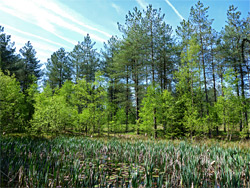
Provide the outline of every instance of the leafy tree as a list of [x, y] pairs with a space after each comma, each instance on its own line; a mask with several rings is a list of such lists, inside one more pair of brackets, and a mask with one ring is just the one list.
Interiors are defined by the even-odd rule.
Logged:
[[178, 94], [178, 100], [180, 100], [184, 105], [184, 112], [183, 123], [187, 131], [188, 130], [189, 131], [189, 135], [192, 137], [194, 134], [194, 132], [199, 130], [200, 129], [199, 125], [198, 110], [197, 108], [198, 106], [196, 102], [197, 100], [196, 96], [199, 95], [199, 71], [198, 67], [199, 61], [199, 57], [198, 55], [200, 46], [199, 46], [195, 35], [193, 36], [192, 36], [187, 45], [184, 52], [183, 50], [181, 56], [182, 63], [181, 67], [179, 69], [178, 73], [176, 73], [176, 78], [178, 79], [178, 83], [176, 87]]
[[163, 117], [162, 116], [161, 112], [162, 112], [161, 108], [162, 106], [161, 102], [162, 102], [161, 96], [161, 92], [159, 87], [151, 86], [149, 86], [147, 90], [147, 94], [145, 96], [142, 101], [142, 107], [140, 111], [140, 119], [142, 123], [141, 124], [141, 129], [150, 134], [153, 134], [153, 130], [154, 132], [154, 137], [157, 138], [157, 126], [158, 122], [155, 122], [158, 120]]
[[78, 110], [78, 114], [79, 118], [78, 121], [79, 125], [78, 128], [85, 129], [86, 134], [96, 132], [101, 133], [103, 127], [102, 126], [107, 122], [103, 121], [105, 120], [105, 115], [106, 111], [105, 109], [107, 96], [106, 89], [103, 83], [103, 79], [101, 77], [99, 72], [98, 74], [97, 72], [95, 80], [97, 81], [91, 83], [86, 81], [85, 79], [79, 80], [77, 84], [74, 85], [72, 96], [72, 104], [76, 106]]
[[241, 118], [242, 105], [241, 102], [242, 99], [239, 96], [235, 95], [234, 90], [232, 86], [237, 82], [238, 82], [238, 79], [235, 79], [235, 77], [233, 69], [228, 69], [230, 70], [227, 70], [224, 76], [225, 80], [224, 87], [223, 85], [224, 91], [224, 96], [220, 96], [216, 105], [220, 119], [224, 119], [226, 126], [227, 124], [227, 135], [229, 140], [231, 140], [232, 134], [236, 129], [237, 124]]
[[[34, 98], [35, 100], [35, 112], [33, 116], [32, 124], [32, 128], [31, 131], [38, 132], [46, 133], [48, 132], [53, 133], [57, 133], [61, 132], [67, 128], [65, 127], [74, 128], [76, 123], [77, 117], [77, 112], [76, 108], [73, 107], [68, 104], [66, 100], [67, 96], [68, 95], [64, 95], [64, 92], [60, 93], [60, 89], [56, 89], [53, 93], [52, 87], [51, 89], [49, 85], [47, 85], [42, 93], [37, 93]], [[67, 87], [67, 83], [66, 82], [65, 87]], [[62, 90], [66, 90], [63, 87]]]
[[15, 77], [9, 73], [6, 76], [0, 69], [0, 122], [1, 132], [5, 131], [9, 132], [14, 131], [21, 131], [23, 127], [24, 123], [24, 117], [25, 115], [23, 110], [24, 106], [24, 97], [23, 93], [20, 92], [20, 84], [17, 82]]

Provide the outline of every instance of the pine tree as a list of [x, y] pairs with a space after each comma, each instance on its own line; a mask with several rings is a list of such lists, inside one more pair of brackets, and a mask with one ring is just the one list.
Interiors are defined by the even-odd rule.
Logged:
[[75, 78], [76, 83], [79, 79], [86, 77], [84, 78], [89, 82], [94, 81], [95, 77], [95, 74], [99, 67], [99, 55], [96, 50], [97, 49], [94, 49], [95, 42], [92, 42], [92, 41], [89, 34], [88, 33], [86, 37], [84, 37], [84, 41], [80, 42], [75, 46], [73, 50], [70, 54], [71, 61], [73, 62]]
[[[213, 20], [208, 18], [208, 11], [209, 7], [204, 7], [203, 2], [202, 4], [199, 0], [195, 6], [196, 7], [191, 7], [190, 15], [189, 19], [196, 34], [199, 42], [200, 48], [200, 67], [202, 67], [203, 79], [205, 93], [206, 109], [206, 119], [209, 119], [209, 108], [208, 89], [208, 73], [207, 68], [210, 64], [206, 61], [208, 54], [208, 48], [207, 41], [209, 34]], [[209, 129], [209, 137], [211, 137], [211, 129]], [[206, 123], [210, 124], [210, 121]]]
[[15, 54], [15, 52], [16, 48], [14, 47], [15, 43], [13, 42], [11, 42], [11, 36], [4, 33], [4, 27], [0, 26], [0, 70], [1, 68], [4, 74], [8, 74], [7, 71], [12, 75], [14, 72], [16, 76], [18, 79], [18, 72], [21, 67], [20, 63], [20, 59], [18, 55]]
[[48, 62], [46, 66], [47, 70], [48, 83], [50, 84], [52, 88], [58, 87], [61, 88], [63, 84], [66, 80], [72, 80], [72, 64], [68, 57], [68, 53], [66, 52], [64, 48], [60, 48], [60, 49], [52, 54], [50, 59], [48, 59]]
[[178, 99], [184, 106], [184, 112], [183, 123], [191, 138], [195, 134], [193, 133], [198, 132], [203, 128], [199, 127], [198, 109], [197, 96], [199, 96], [199, 70], [198, 68], [199, 64], [199, 60], [198, 55], [200, 46], [199, 45], [197, 39], [195, 35], [193, 35], [186, 46], [182, 52], [181, 57], [181, 66], [179, 69], [178, 73], [176, 73], [176, 77], [178, 81], [176, 88], [178, 93]]
[[246, 69], [247, 69], [246, 65], [244, 63], [244, 58], [242, 58], [242, 42], [246, 37], [247, 39], [247, 32], [244, 28], [249, 28], [249, 23], [240, 18], [241, 14], [241, 12], [236, 10], [238, 8], [231, 5], [228, 10], [227, 13], [227, 25], [225, 26], [225, 30], [223, 30], [223, 36], [224, 48], [223, 46], [224, 52], [224, 58], [226, 58], [227, 62], [229, 62], [228, 66], [233, 68], [235, 72], [235, 79], [240, 81], [235, 83], [236, 92], [239, 99], [240, 95], [242, 98], [243, 111], [239, 113], [239, 117], [243, 112], [244, 114], [244, 118], [239, 121], [240, 125], [240, 129], [241, 131], [243, 127], [242, 123], [247, 126], [248, 118], [248, 117], [246, 105], [245, 88], [246, 90], [245, 83]]
[[[143, 46], [143, 33], [143, 28], [141, 23], [142, 19], [141, 20], [142, 13], [135, 7], [133, 12], [129, 12], [129, 13], [126, 17], [126, 21], [124, 26], [120, 25], [119, 26], [120, 31], [123, 32], [124, 36], [124, 40], [122, 41], [120, 54], [117, 55], [121, 57], [119, 62], [123, 62], [124, 67], [127, 74], [130, 78], [129, 80], [132, 81], [131, 87], [132, 86], [133, 86], [135, 95], [136, 119], [137, 122], [139, 121], [139, 114], [140, 104], [143, 92], [143, 90], [141, 90], [145, 87], [142, 85], [143, 75], [143, 62], [144, 58], [142, 52], [144, 51]], [[137, 123], [138, 126], [137, 129], [137, 134], [139, 134], [139, 124]]]
[[30, 41], [28, 41], [23, 48], [20, 49], [20, 51], [22, 59], [22, 68], [20, 71], [20, 79], [19, 77], [20, 82], [23, 92], [33, 83], [34, 83], [34, 79], [35, 77], [36, 81], [42, 76], [41, 69], [40, 61], [38, 60], [36, 56], [36, 52], [32, 45], [31, 45]]

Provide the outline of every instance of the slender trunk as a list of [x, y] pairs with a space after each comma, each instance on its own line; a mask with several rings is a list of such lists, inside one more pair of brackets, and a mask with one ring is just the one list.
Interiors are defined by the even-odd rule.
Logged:
[[163, 73], [161, 69], [160, 74], [160, 83], [161, 91], [163, 91], [163, 83], [164, 85], [163, 81], [164, 83], [163, 78]]
[[[212, 71], [213, 83], [214, 97], [214, 105], [217, 101], [216, 86], [215, 69], [215, 68], [213, 60], [213, 49], [211, 44], [211, 53], [212, 61], [211, 59], [212, 67]], [[218, 137], [219, 134], [219, 128], [217, 124], [216, 126], [216, 133]], [[217, 113], [216, 115], [216, 125], [218, 121], [217, 117]]]
[[201, 93], [202, 95], [201, 88], [201, 67], [199, 63], [199, 91], [200, 105], [200, 116], [202, 119], [203, 115], [203, 108], [202, 97]]
[[[246, 127], [248, 124], [248, 117], [245, 98], [244, 88], [245, 90], [244, 79], [242, 64], [240, 62], [240, 67], [241, 83], [241, 90], [243, 102], [244, 119]], [[249, 41], [246, 39], [245, 38], [242, 42], [241, 49], [241, 53], [243, 65], [246, 64], [244, 54], [244, 42], [246, 41], [250, 42], [250, 41]]]
[[126, 132], [128, 132], [128, 118], [129, 104], [129, 90], [128, 79], [129, 79], [128, 75], [129, 77], [128, 72], [128, 67], [126, 67], [127, 71], [126, 69], [127, 76], [126, 74]]
[[[222, 67], [221, 68], [221, 83], [222, 97], [224, 97], [224, 93], [223, 80]], [[223, 105], [223, 118], [224, 132], [226, 132], [226, 128], [225, 117], [225, 108]]]
[[155, 76], [154, 73], [155, 75], [154, 70], [154, 47], [153, 36], [152, 23], [152, 21], [150, 26], [151, 28], [151, 57], [152, 71], [152, 79], [153, 85], [155, 80]]
[[59, 81], [59, 88], [63, 87], [62, 86], [62, 68], [60, 68], [59, 71], [60, 78]]
[[156, 108], [154, 108], [154, 125], [155, 133], [154, 137], [157, 138], [157, 125], [156, 112]]
[[[202, 62], [203, 72], [204, 80], [205, 90], [206, 100], [207, 116], [209, 116], [208, 100], [208, 93], [207, 88], [206, 73], [205, 62], [204, 55], [203, 42], [202, 37], [200, 34], [201, 46], [201, 54]], [[211, 129], [209, 125], [209, 138], [211, 138]]]
[[139, 117], [139, 101], [138, 90], [139, 92], [138, 85], [138, 73], [136, 76], [136, 84], [135, 82], [136, 85], [135, 90], [136, 90], [135, 94], [136, 98], [136, 118], [138, 126], [137, 124], [138, 127], [137, 128], [137, 132], [138, 136], [140, 132], [139, 131], [139, 121], [138, 123]]
[[[236, 81], [238, 78], [237, 74], [239, 74], [237, 72], [236, 61], [234, 58], [234, 65], [235, 77]], [[237, 97], [240, 98], [239, 87], [238, 80], [236, 83], [236, 87]], [[240, 131], [242, 131], [242, 119], [241, 118], [239, 123], [240, 125]], [[241, 117], [242, 112], [240, 110], [239, 115]]]
[[[151, 55], [152, 71], [152, 83], [154, 87], [155, 81], [155, 77], [154, 73], [155, 75], [154, 66], [154, 48], [153, 37], [152, 22], [151, 23]], [[157, 138], [157, 131], [156, 116], [156, 108], [154, 108], [154, 113], [153, 111], [154, 115], [154, 124], [155, 134], [155, 138]], [[162, 86], [161, 87], [162, 89]]]
[[164, 81], [163, 87], [164, 91], [166, 89], [167, 81], [166, 68], [166, 60], [164, 55], [163, 62], [163, 66], [164, 64], [163, 69], [164, 69], [163, 72], [164, 73], [163, 77]]

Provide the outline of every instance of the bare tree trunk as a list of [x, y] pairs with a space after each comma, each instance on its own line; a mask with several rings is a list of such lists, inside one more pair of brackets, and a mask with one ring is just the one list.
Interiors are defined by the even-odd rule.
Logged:
[[126, 67], [127, 71], [126, 69], [127, 76], [126, 74], [126, 132], [128, 132], [128, 118], [129, 104], [128, 99], [129, 101], [129, 91], [128, 78], [129, 80], [128, 75], [128, 67]]
[[[202, 60], [203, 74], [204, 80], [205, 90], [206, 102], [206, 106], [207, 116], [209, 116], [208, 101], [208, 93], [207, 88], [206, 73], [205, 62], [204, 55], [203, 42], [202, 37], [200, 34], [201, 48], [201, 56]], [[211, 138], [211, 129], [209, 126], [209, 138]]]
[[[213, 49], [211, 44], [211, 53], [212, 61], [211, 59], [212, 67], [212, 71], [213, 83], [214, 97], [214, 103], [218, 102], [217, 101], [216, 86], [215, 70], [213, 59]], [[217, 137], [219, 134], [219, 128], [217, 124], [216, 126], [216, 131]], [[217, 122], [217, 115], [216, 117], [216, 124]]]

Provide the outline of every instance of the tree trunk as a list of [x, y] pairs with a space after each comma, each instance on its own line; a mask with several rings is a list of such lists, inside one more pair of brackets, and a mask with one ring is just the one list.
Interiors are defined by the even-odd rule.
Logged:
[[[216, 88], [216, 82], [215, 73], [215, 69], [213, 59], [213, 49], [211, 44], [211, 53], [212, 61], [211, 59], [212, 67], [212, 71], [213, 83], [214, 97], [214, 103], [218, 102], [217, 101]], [[216, 126], [216, 134], [218, 137], [219, 133], [219, 128], [217, 124]], [[217, 123], [217, 113], [216, 115], [216, 125]]]
[[[234, 58], [234, 65], [235, 77], [236, 81], [238, 79], [237, 72], [236, 61]], [[236, 86], [236, 90], [238, 98], [240, 98], [239, 89], [239, 85], [237, 81]], [[242, 131], [242, 118], [239, 123], [240, 125], [240, 131]], [[242, 112], [240, 110], [239, 116], [241, 116]]]
[[[223, 84], [223, 80], [222, 67], [221, 68], [221, 83], [222, 97], [224, 97], [224, 91]], [[226, 129], [225, 116], [225, 108], [223, 105], [223, 119], [224, 131], [226, 134]]]
[[[248, 119], [247, 109], [246, 104], [244, 90], [244, 85], [243, 72], [241, 64], [240, 64], [241, 80], [243, 101], [244, 109], [245, 119], [247, 131], [248, 135], [247, 133], [247, 138], [249, 138], [249, 134]], [[246, 42], [250, 43], [250, 39], [249, 41], [246, 37], [245, 39], [243, 39], [241, 47], [241, 53], [242, 57], [243, 65], [245, 64], [247, 69], [248, 74], [249, 86], [249, 93], [250, 91], [250, 86], [249, 71], [249, 67], [247, 65], [244, 54], [244, 46], [245, 42]]]
[[[205, 90], [206, 100], [207, 116], [209, 116], [208, 101], [208, 93], [207, 88], [206, 73], [205, 62], [204, 55], [203, 42], [202, 37], [200, 34], [201, 46], [201, 54], [202, 62], [203, 72], [204, 80]], [[209, 138], [211, 138], [211, 129], [209, 125]]]
[[127, 71], [126, 69], [127, 76], [126, 74], [126, 132], [128, 132], [128, 118], [129, 104], [129, 91], [128, 78], [129, 80], [128, 73], [128, 67], [126, 67]]

